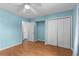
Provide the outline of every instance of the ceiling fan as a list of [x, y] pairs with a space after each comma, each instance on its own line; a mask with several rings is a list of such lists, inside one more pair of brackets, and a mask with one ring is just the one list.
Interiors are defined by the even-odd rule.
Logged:
[[18, 10], [19, 12], [23, 12], [24, 14], [27, 10], [31, 10], [34, 14], [37, 14], [37, 12], [36, 8], [43, 6], [39, 3], [21, 3], [20, 5], [19, 3]]

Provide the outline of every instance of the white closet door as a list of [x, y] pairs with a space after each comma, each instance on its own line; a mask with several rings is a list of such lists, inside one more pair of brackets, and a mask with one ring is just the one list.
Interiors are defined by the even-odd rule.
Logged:
[[70, 30], [71, 26], [69, 25], [71, 24], [70, 21], [71, 23], [70, 18], [62, 18], [64, 19], [59, 19], [58, 22], [58, 28], [57, 26], [58, 30], [58, 46], [66, 48], [70, 48], [70, 32], [71, 34]]
[[70, 41], [71, 37], [70, 39], [71, 35], [70, 32], [71, 34], [71, 18], [60, 18], [62, 19], [51, 20], [47, 21], [46, 24], [46, 43], [56, 46], [58, 45], [58, 46], [66, 48], [70, 48], [71, 42], [70, 44], [71, 40]]
[[47, 22], [47, 43], [52, 45], [57, 46], [57, 21], [55, 20], [51, 20]]
[[70, 41], [71, 37], [70, 39], [71, 27], [71, 18], [65, 18], [64, 21], [64, 47], [66, 48], [70, 48], [70, 43], [71, 45]]
[[58, 35], [58, 42], [57, 40], [58, 46], [63, 47], [64, 47], [64, 31], [63, 33], [64, 29], [64, 24], [63, 26], [64, 22], [63, 24], [64, 19], [58, 19], [57, 21], [59, 22], [57, 24], [59, 25], [57, 27], [58, 33], [57, 37]]

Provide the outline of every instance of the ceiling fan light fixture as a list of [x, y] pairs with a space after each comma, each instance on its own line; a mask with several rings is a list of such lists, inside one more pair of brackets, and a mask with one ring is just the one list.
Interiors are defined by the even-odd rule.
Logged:
[[24, 8], [26, 9], [30, 9], [30, 5], [25, 5]]

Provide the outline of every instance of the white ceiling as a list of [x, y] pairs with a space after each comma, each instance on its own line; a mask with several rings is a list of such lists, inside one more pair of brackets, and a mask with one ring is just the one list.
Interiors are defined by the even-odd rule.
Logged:
[[25, 11], [25, 12], [20, 11], [22, 10], [18, 11], [18, 9], [21, 7], [19, 6], [23, 3], [0, 3], [0, 9], [8, 10], [17, 14], [24, 17], [28, 18], [32, 18], [40, 16], [43, 16], [55, 13], [60, 12], [61, 12], [73, 9], [75, 5], [74, 3], [41, 3], [40, 2], [41, 6], [32, 7], [35, 9], [35, 12], [32, 12], [30, 9]]

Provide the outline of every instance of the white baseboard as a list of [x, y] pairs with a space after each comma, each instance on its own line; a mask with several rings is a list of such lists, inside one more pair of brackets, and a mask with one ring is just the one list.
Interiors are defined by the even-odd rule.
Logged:
[[46, 42], [44, 40], [38, 39], [35, 41], [43, 41]]
[[71, 49], [73, 53], [73, 48], [71, 48]]
[[29, 41], [36, 42], [38, 40], [26, 40]]
[[1, 48], [0, 51], [13, 47], [19, 45], [23, 43], [21, 41], [20, 43], [14, 44], [4, 48]]
[[47, 41], [46, 43], [45, 41], [45, 45], [48, 45]]

